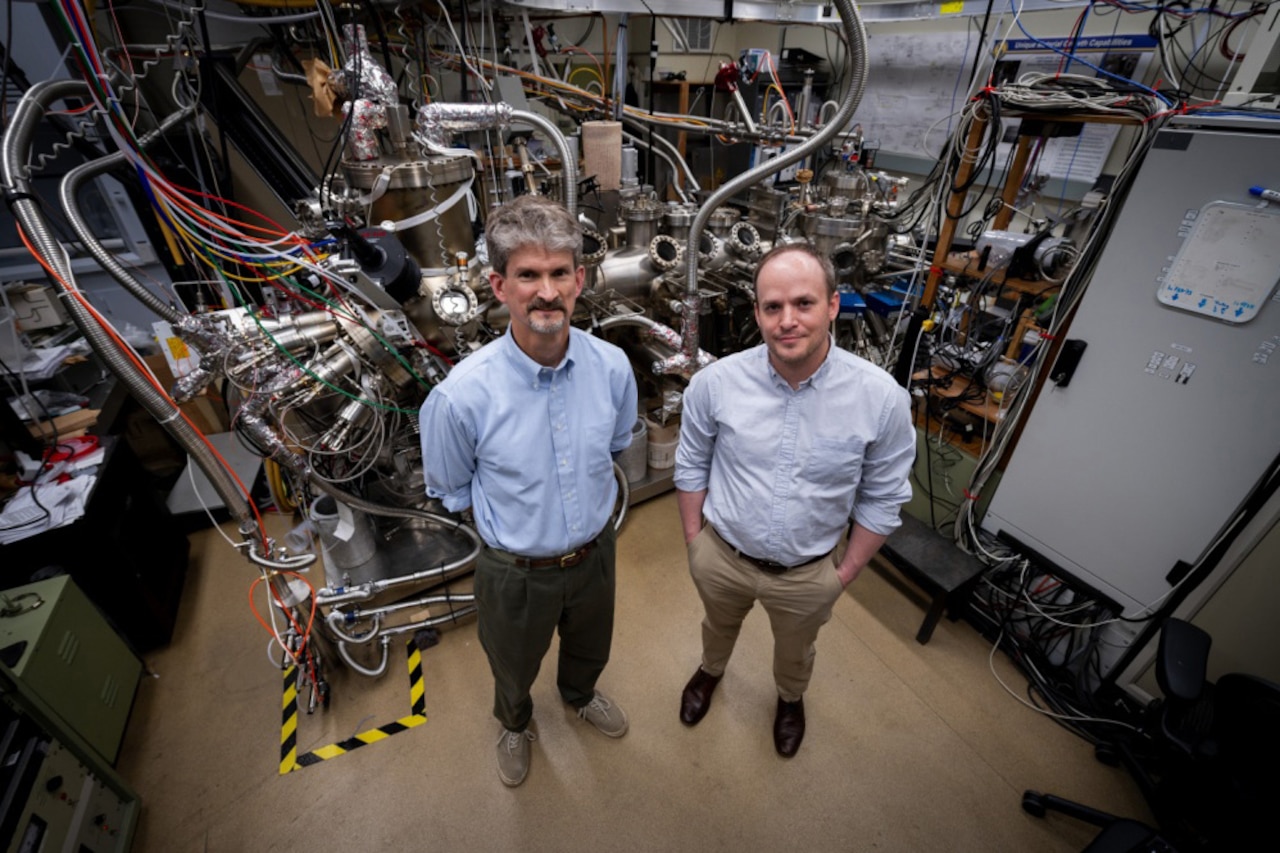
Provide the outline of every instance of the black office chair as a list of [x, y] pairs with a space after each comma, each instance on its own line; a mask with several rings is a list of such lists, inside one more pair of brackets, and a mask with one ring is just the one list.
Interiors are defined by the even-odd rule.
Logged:
[[1258, 677], [1237, 673], [1223, 675], [1215, 684], [1207, 680], [1206, 670], [1211, 637], [1201, 629], [1183, 620], [1168, 619], [1162, 628], [1157, 657], [1157, 680], [1165, 696], [1147, 707], [1148, 724], [1139, 736], [1099, 745], [1096, 751], [1100, 760], [1123, 764], [1137, 781], [1156, 818], [1159, 830], [1058, 797], [1029, 790], [1023, 794], [1023, 810], [1040, 817], [1049, 811], [1060, 812], [1103, 828], [1086, 852], [1173, 851], [1180, 853], [1211, 853], [1251, 849], [1258, 839], [1274, 838], [1275, 816], [1269, 811], [1280, 803], [1280, 685]]

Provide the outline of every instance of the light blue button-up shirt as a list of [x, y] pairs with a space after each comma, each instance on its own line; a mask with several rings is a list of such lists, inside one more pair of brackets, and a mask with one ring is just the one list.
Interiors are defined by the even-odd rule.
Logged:
[[488, 546], [530, 557], [547, 557], [571, 552], [595, 537], [609, 520], [618, 490], [612, 467], [613, 456], [629, 445], [637, 415], [637, 387], [628, 359], [618, 347], [571, 326], [567, 355], [554, 369], [540, 365], [519, 349], [510, 332], [458, 363], [442, 383], [430, 392], [419, 413], [427, 494], [454, 512], [472, 507], [477, 531]]
[[900, 525], [899, 509], [911, 496], [909, 473], [914, 461], [915, 438], [909, 395], [887, 372], [833, 344], [822, 366], [795, 390], [770, 365], [764, 344], [722, 359], [693, 375], [685, 394], [674, 476], [677, 489], [694, 492], [706, 489], [703, 516], [729, 544], [752, 556], [792, 566], [834, 548], [851, 519], [872, 532], [888, 535]]

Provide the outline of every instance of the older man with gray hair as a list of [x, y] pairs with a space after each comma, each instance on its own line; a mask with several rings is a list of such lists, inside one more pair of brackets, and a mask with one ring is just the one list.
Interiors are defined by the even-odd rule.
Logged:
[[637, 413], [637, 388], [629, 362], [622, 350], [569, 324], [584, 281], [581, 228], [564, 207], [539, 196], [522, 196], [491, 214], [486, 227], [492, 292], [511, 312], [507, 334], [461, 361], [429, 395], [419, 413], [427, 493], [453, 512], [470, 512], [485, 546], [478, 559], [474, 582], [480, 639], [495, 679], [493, 712], [503, 728], [497, 747], [499, 776], [506, 786], [520, 786], [529, 771], [533, 708], [530, 690], [557, 629], [560, 637], [557, 684], [562, 699], [608, 737], [621, 737], [629, 728], [624, 711], [595, 687], [610, 655], [615, 599], [615, 539], [611, 515], [618, 491], [612, 460], [629, 445]]

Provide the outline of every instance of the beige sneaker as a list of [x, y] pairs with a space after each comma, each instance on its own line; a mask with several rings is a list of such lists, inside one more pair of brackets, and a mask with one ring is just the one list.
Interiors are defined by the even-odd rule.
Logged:
[[615, 738], [623, 736], [628, 731], [628, 720], [626, 714], [619, 706], [603, 695], [600, 691], [596, 690], [594, 697], [589, 704], [578, 709], [578, 715], [581, 719], [585, 719], [607, 736]]
[[536, 735], [532, 729], [527, 729], [521, 733], [504, 729], [497, 744], [498, 770], [502, 782], [509, 787], [519, 786], [525, 779], [528, 773], [531, 755], [530, 741], [536, 740]]

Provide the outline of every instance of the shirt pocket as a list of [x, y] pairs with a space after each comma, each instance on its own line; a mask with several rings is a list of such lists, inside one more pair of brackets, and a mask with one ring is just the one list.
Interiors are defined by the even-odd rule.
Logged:
[[813, 441], [805, 469], [806, 481], [819, 487], [834, 488], [847, 487], [851, 490], [856, 487], [860, 479], [861, 467], [866, 441], [856, 436], [816, 436]]

